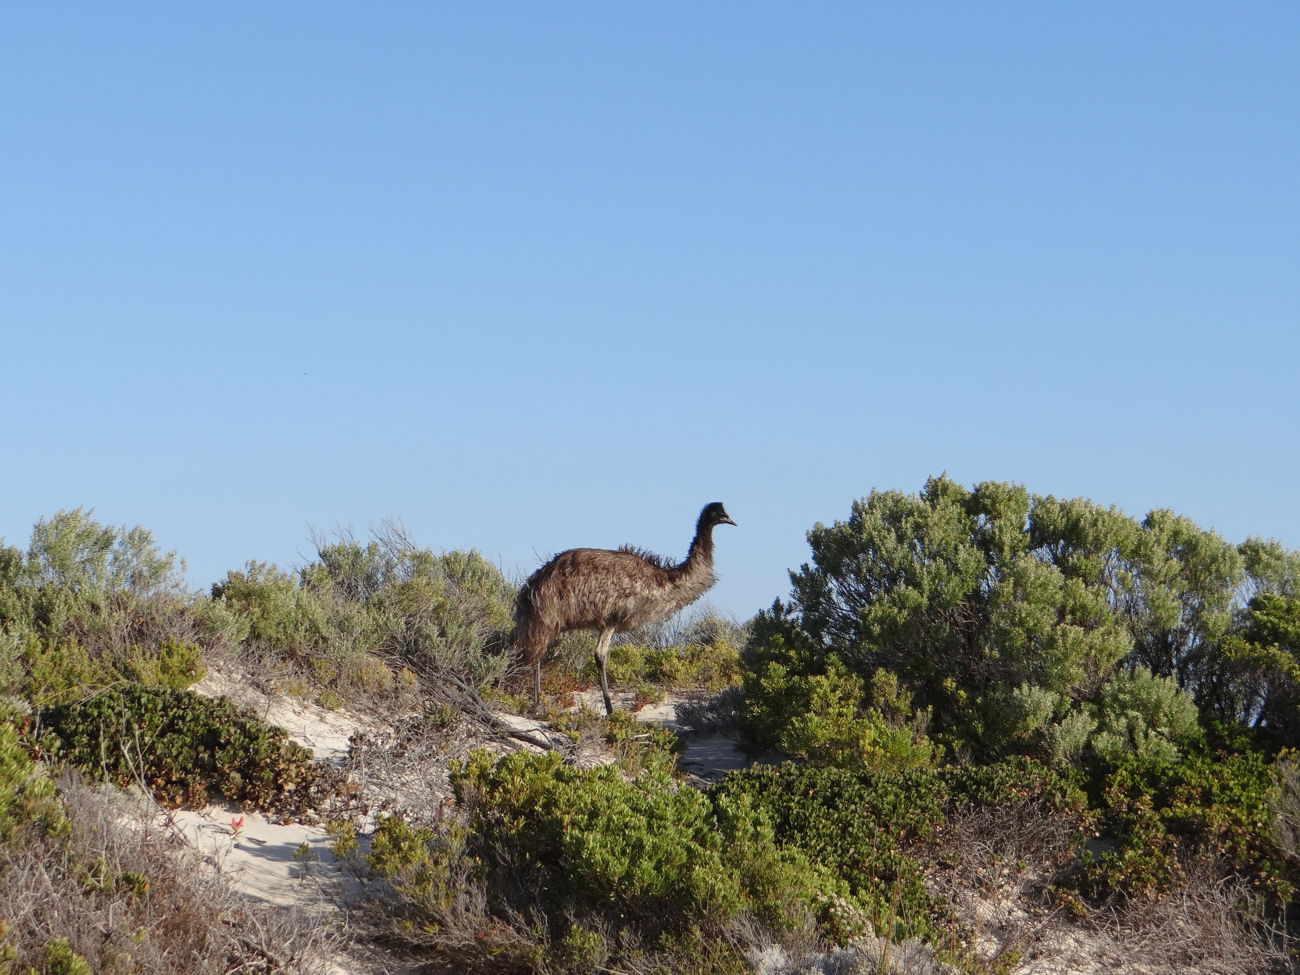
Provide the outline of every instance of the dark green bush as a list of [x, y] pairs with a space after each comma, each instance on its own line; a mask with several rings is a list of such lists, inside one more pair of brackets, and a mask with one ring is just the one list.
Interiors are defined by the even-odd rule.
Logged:
[[157, 687], [130, 686], [97, 694], [88, 701], [58, 706], [39, 712], [39, 745], [53, 760], [70, 764], [88, 775], [123, 787], [138, 783], [147, 785], [163, 805], [204, 805], [211, 791], [258, 809], [300, 814], [339, 792], [344, 786], [335, 771], [312, 762], [309, 750], [288, 740], [286, 733], [241, 711], [225, 698], [209, 699], [189, 692]]
[[797, 851], [781, 852], [766, 820], [744, 795], [714, 800], [674, 782], [661, 771], [650, 770], [628, 782], [614, 766], [580, 769], [560, 764], [559, 756], [516, 753], [496, 761], [485, 753], [478, 753], [452, 775], [457, 798], [470, 817], [473, 850], [483, 859], [495, 888], [507, 892], [517, 912], [539, 911], [561, 927], [552, 933], [557, 940], [567, 933], [563, 918], [597, 918], [613, 932], [625, 928], [634, 939], [656, 943], [692, 936], [692, 931], [720, 933], [730, 919], [746, 913], [779, 931], [813, 917], [819, 896], [842, 891], [839, 885]]
[[1027, 757], [1012, 757], [996, 763], [984, 765], [950, 766], [943, 769], [940, 774], [948, 792], [950, 806], [955, 809], [963, 806], [976, 807], [1011, 806], [1030, 803], [1070, 816], [1084, 816], [1088, 807], [1087, 795], [1082, 787], [1081, 776], [1068, 770], [1061, 770]]
[[892, 772], [822, 768], [789, 764], [759, 767], [731, 774], [708, 794], [717, 807], [745, 799], [769, 822], [779, 848], [796, 851], [841, 878], [865, 909], [874, 929], [898, 941], [912, 936], [938, 940], [946, 911], [933, 901], [924, 889], [922, 864], [913, 855], [943, 820], [944, 783], [932, 770]]
[[1276, 912], [1290, 900], [1300, 882], [1300, 867], [1276, 841], [1273, 826], [1278, 789], [1273, 764], [1257, 752], [1224, 755], [1194, 754], [1175, 762], [1145, 762], [1132, 755], [1100, 776], [1095, 786], [1106, 849], [1087, 863], [1082, 879], [1084, 892], [1096, 900], [1154, 896], [1182, 882], [1190, 862], [1211, 863], [1219, 875], [1246, 877]]

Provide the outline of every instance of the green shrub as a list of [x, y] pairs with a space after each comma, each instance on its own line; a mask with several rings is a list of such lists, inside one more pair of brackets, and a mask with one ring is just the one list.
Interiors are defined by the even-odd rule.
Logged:
[[1012, 757], [987, 765], [948, 766], [939, 773], [947, 789], [949, 805], [975, 807], [1017, 806], [1031, 803], [1068, 816], [1087, 818], [1088, 800], [1078, 773], [1059, 769], [1027, 757]]
[[129, 662], [130, 671], [137, 681], [143, 685], [169, 688], [175, 690], [184, 690], [204, 677], [205, 669], [201, 661], [201, 651], [197, 645], [168, 637], [159, 646], [154, 654], [146, 654], [142, 649], [133, 654]]
[[43, 768], [31, 759], [24, 747], [14, 721], [19, 717], [11, 712], [0, 717], [0, 842], [7, 842], [24, 828], [35, 827], [48, 832], [59, 832], [64, 826], [64, 816], [53, 785]]
[[169, 688], [130, 686], [96, 695], [88, 701], [58, 706], [39, 712], [40, 746], [55, 760], [69, 764], [91, 776], [124, 787], [138, 782], [147, 785], [163, 805], [204, 805], [211, 790], [255, 808], [299, 813], [338, 793], [344, 785], [335, 771], [312, 762], [309, 750], [288, 740], [285, 732], [241, 711], [225, 698], [212, 699]]
[[875, 931], [898, 941], [913, 936], [939, 940], [946, 910], [925, 892], [922, 865], [912, 854], [942, 821], [943, 784], [934, 772], [918, 769], [900, 772], [866, 771], [786, 765], [757, 767], [731, 774], [709, 792], [710, 800], [719, 808], [745, 800], [769, 823], [777, 847], [792, 850], [841, 878], [864, 908]]
[[404, 915], [417, 921], [424, 931], [432, 934], [451, 923], [458, 904], [465, 895], [468, 887], [480, 878], [483, 866], [466, 851], [468, 831], [459, 824], [447, 823], [440, 829], [412, 826], [399, 817], [385, 816], [377, 822], [366, 861], [371, 870], [388, 882], [396, 893]]
[[873, 676], [869, 695], [863, 680], [848, 670], [837, 658], [829, 659], [824, 674], [791, 674], [779, 663], [772, 662], [750, 682], [751, 692], [744, 698], [750, 727], [764, 726], [773, 730], [772, 744], [785, 753], [821, 765], [837, 765], [848, 768], [921, 768], [934, 764], [938, 754], [923, 730], [928, 714], [913, 714], [909, 694], [900, 688], [897, 678], [881, 669]]
[[39, 707], [59, 704], [81, 699], [87, 694], [109, 687], [119, 679], [116, 672], [102, 660], [94, 658], [78, 640], [72, 637], [60, 637], [45, 639], [30, 633], [21, 651], [21, 659], [25, 673], [20, 688], [21, 695]]
[[[1236, 547], [1166, 510], [1153, 510], [1141, 522], [1083, 499], [1061, 500], [995, 481], [965, 488], [946, 477], [935, 477], [916, 495], [881, 490], [853, 504], [847, 520], [808, 531], [812, 560], [793, 575], [791, 597], [756, 618], [742, 656], [746, 697], [745, 729], [763, 746], [783, 736], [809, 739], [807, 704], [821, 678], [831, 678], [839, 701], [845, 683], [834, 675], [831, 660], [865, 683], [880, 669], [894, 675], [915, 695], [918, 713], [933, 716], [928, 735], [954, 753], [989, 759], [1027, 751], [1060, 762], [1083, 762], [1095, 751], [1110, 762], [1127, 750], [1169, 762], [1198, 739], [1190, 698], [1173, 687], [1191, 689], [1199, 707], [1222, 718], [1264, 725], [1285, 743], [1294, 701], [1294, 600], [1300, 556], [1257, 541]], [[851, 754], [861, 736], [822, 724], [813, 736], [821, 762], [838, 741]], [[1246, 613], [1240, 596], [1258, 592]]]
[[77, 508], [36, 523], [27, 553], [7, 548], [0, 574], [0, 679], [8, 689], [42, 706], [61, 703], [125, 679], [141, 679], [178, 686], [200, 671], [196, 640], [205, 629], [198, 606], [186, 590], [175, 553], [161, 553], [146, 528], [110, 528], [93, 521], [90, 512]]
[[462, 673], [481, 686], [499, 679], [509, 662], [503, 651], [510, 622], [514, 590], [501, 573], [477, 552], [448, 552], [437, 555], [390, 534], [364, 546], [347, 538], [318, 548], [318, 558], [295, 574], [252, 561], [241, 571], [232, 571], [212, 588], [213, 601], [245, 628], [246, 650], [269, 654], [339, 693], [387, 694], [393, 689], [391, 668], [377, 666], [377, 658], [398, 658], [412, 671], [429, 673], [449, 669]]
[[1111, 846], [1087, 864], [1082, 880], [1084, 891], [1098, 901], [1116, 897], [1151, 897], [1181, 882], [1191, 861], [1212, 865], [1219, 874], [1244, 876], [1278, 910], [1290, 900], [1300, 879], [1295, 863], [1277, 843], [1272, 827], [1278, 792], [1273, 765], [1257, 752], [1220, 756], [1190, 753], [1171, 763], [1162, 757], [1146, 761], [1132, 754], [1104, 774], [1098, 783], [1101, 824]]
[[523, 870], [535, 871], [533, 882], [558, 901], [553, 907], [588, 911], [614, 908], [639, 928], [735, 915], [740, 905], [739, 891], [721, 864], [721, 837], [713, 825], [708, 801], [691, 789], [675, 788], [665, 776], [650, 772], [629, 784], [613, 766], [582, 770], [561, 766], [557, 754], [538, 757], [515, 753], [496, 762], [480, 752], [452, 776], [458, 800], [473, 810], [475, 831], [486, 846], [509, 850]]
[[629, 782], [611, 765], [584, 770], [562, 765], [558, 756], [515, 753], [497, 761], [481, 751], [452, 774], [457, 797], [471, 817], [475, 848], [494, 875], [497, 888], [515, 890], [515, 910], [539, 909], [555, 922], [566, 917], [598, 917], [614, 930], [627, 929], [633, 937], [655, 940], [689, 937], [693, 929], [717, 932], [742, 911], [778, 927], [811, 916], [823, 884], [836, 891], [834, 882], [800, 855], [779, 851], [768, 823], [743, 795], [716, 802], [652, 769]]
[[[620, 644], [611, 646], [607, 665], [610, 679], [616, 686], [673, 689], [702, 689], [716, 691], [738, 683], [740, 675], [739, 652], [728, 642], [677, 646], [647, 647], [631, 644]], [[599, 679], [593, 655], [586, 655], [579, 676], [590, 683]]]
[[44, 975], [94, 975], [86, 959], [72, 951], [67, 939], [62, 937], [51, 940], [46, 946]]
[[1097, 706], [1098, 728], [1091, 741], [1092, 747], [1099, 758], [1107, 762], [1118, 762], [1127, 753], [1135, 754], [1139, 762], [1145, 764], [1169, 763], [1177, 760], [1183, 748], [1204, 741], [1196, 704], [1191, 695], [1181, 690], [1174, 679], [1157, 677], [1143, 666], [1117, 673], [1101, 690]]

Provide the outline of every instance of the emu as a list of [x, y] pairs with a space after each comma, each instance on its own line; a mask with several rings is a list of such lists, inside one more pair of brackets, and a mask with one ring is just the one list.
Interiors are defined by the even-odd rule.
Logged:
[[613, 711], [607, 675], [607, 657], [612, 634], [667, 618], [696, 600], [718, 580], [713, 570], [713, 528], [720, 524], [736, 525], [719, 501], [703, 507], [686, 559], [678, 564], [634, 547], [623, 546], [616, 550], [578, 548], [561, 552], [531, 575], [520, 590], [515, 609], [515, 647], [525, 663], [534, 667], [534, 705], [541, 706], [541, 661], [552, 642], [562, 633], [577, 630], [592, 630], [600, 633], [595, 651], [606, 713]]

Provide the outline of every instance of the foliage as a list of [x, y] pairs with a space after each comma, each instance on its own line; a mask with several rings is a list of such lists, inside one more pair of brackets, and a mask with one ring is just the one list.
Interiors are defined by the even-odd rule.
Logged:
[[1152, 897], [1182, 881], [1192, 862], [1212, 864], [1220, 874], [1246, 877], [1277, 911], [1293, 896], [1299, 876], [1295, 862], [1279, 844], [1271, 828], [1278, 791], [1273, 767], [1259, 752], [1222, 755], [1201, 752], [1182, 756], [1176, 763], [1129, 754], [1097, 782], [1101, 824], [1112, 846], [1088, 862], [1082, 879], [1084, 891], [1094, 898]]
[[1251, 725], [1262, 730], [1273, 743], [1293, 747], [1300, 744], [1300, 597], [1261, 591], [1251, 599], [1242, 615], [1240, 629], [1225, 643], [1224, 678], [1219, 685], [1234, 698], [1225, 708], [1247, 716]]
[[92, 975], [92, 971], [86, 959], [73, 951], [66, 938], [61, 937], [51, 940], [46, 946], [44, 974], [49, 975]]
[[[699, 689], [718, 691], [738, 683], [740, 676], [739, 651], [730, 642], [690, 643], [680, 646], [647, 647], [635, 644], [615, 644], [610, 649], [607, 666], [610, 679], [619, 687], [651, 687], [671, 689]], [[593, 656], [587, 654], [580, 676], [587, 681], [597, 681], [598, 674]]]
[[[814, 764], [882, 769], [924, 767], [935, 763], [936, 750], [923, 731], [929, 715], [912, 712], [910, 693], [901, 689], [895, 676], [882, 669], [873, 674], [870, 693], [862, 680], [835, 657], [828, 660], [825, 674], [791, 675], [779, 663], [771, 663], [754, 680], [756, 704], [750, 716], [751, 728], [763, 722], [774, 731], [772, 743], [787, 754], [806, 759]], [[760, 713], [759, 707], [771, 708], [776, 701], [784, 712], [778, 721]]]
[[1098, 729], [1091, 739], [1092, 748], [1101, 760], [1113, 763], [1120, 761], [1126, 752], [1133, 752], [1140, 763], [1152, 765], [1176, 761], [1182, 748], [1204, 740], [1195, 702], [1172, 678], [1157, 677], [1143, 666], [1116, 674], [1100, 691], [1097, 707]]
[[1017, 756], [986, 765], [951, 766], [942, 770], [941, 775], [947, 791], [950, 807], [1003, 807], [1034, 803], [1069, 817], [1086, 817], [1088, 802], [1077, 776], [1030, 758]]
[[943, 784], [936, 774], [926, 769], [896, 772], [820, 768], [786, 763], [780, 766], [759, 766], [731, 774], [710, 792], [710, 799], [719, 808], [746, 801], [769, 823], [778, 848], [794, 851], [838, 875], [865, 910], [873, 929], [897, 940], [915, 936], [939, 938], [944, 910], [926, 892], [921, 864], [912, 854], [942, 821]]
[[[1195, 741], [1190, 702], [1218, 718], [1244, 720], [1255, 714], [1271, 725], [1285, 725], [1291, 684], [1288, 643], [1267, 642], [1268, 626], [1294, 588], [1300, 556], [1256, 539], [1235, 547], [1169, 511], [1154, 510], [1140, 522], [1086, 500], [1034, 495], [1015, 485], [987, 481], [969, 489], [937, 476], [917, 495], [877, 491], [853, 504], [848, 521], [809, 530], [812, 561], [793, 574], [790, 600], [758, 615], [743, 653], [747, 729], [761, 743], [789, 742], [792, 729], [807, 716], [814, 690], [825, 696], [826, 681], [844, 693], [838, 666], [865, 682], [883, 669], [914, 695], [918, 716], [932, 716], [931, 736], [954, 751], [992, 758], [1025, 751], [1061, 762], [1085, 762], [1096, 750], [1112, 759], [1120, 749], [1149, 749], [1173, 760], [1180, 745]], [[1242, 594], [1254, 589], [1256, 626], [1241, 643]], [[1242, 695], [1233, 684], [1247, 671], [1264, 690]], [[852, 753], [855, 735], [841, 735], [843, 748]], [[1270, 712], [1263, 702], [1271, 695], [1278, 706]]]
[[87, 701], [53, 707], [39, 713], [39, 745], [52, 759], [72, 765], [88, 775], [124, 787], [136, 783], [147, 785], [162, 804], [173, 806], [206, 804], [210, 790], [254, 808], [299, 813], [342, 789], [336, 773], [312, 763], [310, 751], [288, 740], [285, 732], [239, 710], [225, 698], [207, 699], [186, 691], [135, 685], [96, 695]]
[[466, 890], [478, 880], [483, 870], [480, 862], [469, 855], [466, 848], [468, 833], [462, 824], [447, 822], [441, 828], [413, 827], [399, 816], [384, 816], [376, 823], [366, 861], [371, 869], [391, 885], [406, 916], [416, 920], [426, 932], [433, 933], [455, 922], [454, 914]]
[[20, 716], [10, 713], [0, 718], [0, 843], [8, 842], [23, 829], [36, 828], [46, 832], [59, 832], [65, 825], [62, 808], [58, 802], [53, 785], [43, 768], [32, 760], [23, 746], [15, 722]]
[[0, 562], [0, 648], [10, 651], [1, 676], [8, 690], [43, 705], [62, 702], [125, 678], [185, 686], [202, 675], [196, 638], [203, 628], [183, 584], [176, 554], [160, 552], [146, 528], [105, 527], [92, 519], [90, 511], [75, 509], [36, 523], [27, 552], [9, 548]]
[[483, 685], [500, 677], [509, 661], [502, 652], [510, 621], [514, 590], [498, 570], [476, 552], [451, 551], [439, 555], [412, 545], [393, 529], [365, 545], [345, 537], [328, 544], [320, 541], [316, 559], [295, 574], [252, 561], [241, 571], [232, 571], [212, 588], [213, 602], [246, 626], [245, 651], [266, 653], [311, 676], [313, 683], [346, 693], [388, 694], [404, 686], [396, 671], [402, 666], [420, 674], [452, 669]]
[[778, 928], [795, 924], [812, 913], [817, 894], [837, 890], [833, 880], [798, 854], [779, 851], [767, 822], [743, 795], [717, 802], [653, 769], [628, 782], [612, 765], [583, 770], [561, 764], [557, 755], [534, 756], [516, 752], [497, 761], [480, 751], [452, 774], [458, 800], [470, 814], [475, 846], [499, 888], [509, 893], [516, 909], [538, 908], [555, 923], [566, 917], [600, 917], [603, 923], [655, 941], [689, 936], [693, 929], [716, 931], [744, 912]]

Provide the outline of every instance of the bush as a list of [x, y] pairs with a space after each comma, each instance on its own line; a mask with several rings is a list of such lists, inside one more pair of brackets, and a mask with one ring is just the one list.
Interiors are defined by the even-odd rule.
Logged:
[[99, 694], [88, 701], [49, 708], [39, 713], [39, 744], [52, 759], [73, 766], [88, 775], [123, 787], [138, 783], [147, 785], [163, 805], [206, 805], [210, 790], [258, 809], [301, 814], [344, 790], [337, 771], [312, 763], [309, 750], [288, 740], [286, 733], [241, 711], [225, 698], [209, 699], [189, 692], [157, 687], [132, 686]]
[[127, 678], [181, 687], [202, 675], [197, 642], [206, 629], [183, 583], [175, 554], [160, 552], [145, 528], [110, 528], [93, 521], [89, 512], [76, 508], [37, 523], [26, 554], [6, 548], [0, 571], [0, 677], [7, 689], [42, 706], [64, 702]]
[[473, 848], [484, 860], [495, 889], [505, 891], [515, 911], [525, 917], [534, 911], [551, 919], [553, 939], [560, 940], [569, 932], [564, 918], [594, 919], [613, 932], [624, 930], [634, 939], [665, 945], [677, 939], [720, 933], [731, 920], [743, 914], [755, 917], [779, 930], [804, 922], [815, 912], [817, 896], [839, 891], [836, 883], [797, 852], [781, 852], [766, 821], [745, 795], [711, 798], [675, 783], [653, 768], [629, 782], [611, 765], [584, 770], [561, 765], [558, 756], [509, 755], [497, 761], [481, 751], [452, 774], [457, 797], [470, 818]]
[[54, 786], [41, 766], [34, 763], [23, 746], [19, 733], [14, 723], [20, 716], [10, 713], [0, 717], [0, 845], [9, 841], [22, 830], [36, 828], [46, 832], [58, 832], [66, 826], [63, 811], [55, 795]]
[[[937, 476], [918, 495], [879, 491], [854, 503], [847, 521], [810, 529], [811, 562], [792, 575], [792, 596], [756, 618], [742, 656], [747, 704], [746, 724], [760, 744], [772, 744], [792, 722], [807, 722], [807, 703], [821, 679], [830, 678], [838, 701], [846, 684], [831, 668], [834, 660], [864, 683], [883, 668], [914, 694], [919, 714], [932, 714], [931, 737], [955, 753], [991, 759], [1027, 751], [1060, 761], [1084, 761], [1094, 749], [1109, 761], [1123, 750], [1142, 750], [1169, 760], [1198, 739], [1191, 702], [1220, 717], [1283, 726], [1295, 683], [1288, 648], [1299, 615], [1291, 611], [1299, 556], [1256, 541], [1236, 547], [1165, 510], [1152, 511], [1140, 522], [1090, 502], [1033, 495], [1020, 486], [987, 481], [969, 489]], [[820, 747], [856, 750], [860, 735], [822, 729]], [[1244, 615], [1241, 594], [1263, 588]], [[1241, 676], [1251, 688], [1232, 684]]]
[[949, 794], [949, 803], [954, 806], [979, 807], [1014, 806], [1033, 803], [1051, 811], [1074, 817], [1084, 816], [1089, 805], [1078, 773], [1064, 772], [1028, 757], [1013, 757], [988, 765], [953, 766], [942, 770], [941, 775]]
[[1222, 878], [1233, 874], [1248, 879], [1277, 912], [1290, 900], [1300, 879], [1295, 862], [1277, 842], [1273, 827], [1278, 791], [1273, 765], [1257, 752], [1220, 756], [1190, 753], [1171, 763], [1161, 757], [1145, 761], [1133, 754], [1102, 776], [1096, 786], [1102, 827], [1111, 847], [1088, 862], [1082, 879], [1084, 891], [1095, 900], [1153, 897], [1183, 882], [1193, 861], [1211, 865]]
[[282, 661], [312, 682], [344, 695], [386, 696], [394, 685], [380, 671], [392, 676], [394, 667], [382, 664], [386, 659], [425, 676], [452, 669], [480, 686], [499, 680], [509, 662], [504, 652], [514, 591], [501, 573], [477, 552], [452, 551], [438, 555], [411, 545], [399, 534], [391, 531], [365, 546], [345, 537], [332, 544], [318, 543], [318, 558], [295, 574], [252, 561], [241, 571], [232, 571], [211, 589], [214, 603], [245, 628], [244, 651]]
[[937, 760], [938, 752], [923, 732], [929, 713], [913, 713], [910, 694], [901, 688], [895, 676], [879, 669], [873, 676], [869, 694], [863, 681], [836, 658], [828, 659], [825, 673], [791, 674], [779, 663], [772, 662], [751, 680], [745, 698], [747, 726], [751, 729], [766, 729], [771, 735], [770, 743], [787, 754], [820, 765], [876, 769], [929, 767]]
[[922, 864], [912, 855], [942, 821], [943, 782], [931, 771], [884, 772], [808, 767], [787, 763], [777, 767], [757, 767], [731, 774], [709, 792], [710, 800], [719, 808], [745, 800], [769, 823], [777, 848], [796, 852], [842, 879], [855, 899], [862, 904], [874, 930], [895, 941], [915, 936], [940, 940], [945, 910], [931, 899], [924, 888]]
[[1116, 674], [1102, 689], [1097, 703], [1098, 729], [1090, 742], [1100, 760], [1115, 763], [1131, 752], [1140, 763], [1151, 765], [1176, 761], [1184, 748], [1204, 741], [1196, 704], [1191, 695], [1181, 690], [1174, 679], [1157, 677], [1143, 666]]
[[[726, 643], [710, 644], [689, 644], [681, 646], [645, 647], [633, 644], [618, 644], [611, 647], [608, 660], [609, 677], [616, 685], [624, 687], [646, 686], [667, 689], [699, 689], [718, 691], [738, 683], [740, 675], [739, 653], [734, 646]], [[593, 656], [587, 655], [579, 676], [588, 681], [598, 680], [598, 673]]]

